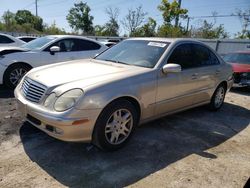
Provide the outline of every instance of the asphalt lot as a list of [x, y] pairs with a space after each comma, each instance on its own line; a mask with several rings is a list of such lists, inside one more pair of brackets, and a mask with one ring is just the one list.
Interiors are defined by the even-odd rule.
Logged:
[[139, 127], [126, 147], [118, 151], [110, 153], [101, 151], [89, 144], [63, 142], [52, 138], [25, 122], [18, 111], [12, 92], [0, 85], [0, 187], [122, 187], [126, 186], [133, 187], [230, 187], [243, 187], [246, 183], [250, 176], [250, 90], [242, 88], [232, 90], [227, 96], [225, 103], [221, 110], [217, 112], [210, 112], [204, 107], [200, 107], [170, 116], [162, 118]]

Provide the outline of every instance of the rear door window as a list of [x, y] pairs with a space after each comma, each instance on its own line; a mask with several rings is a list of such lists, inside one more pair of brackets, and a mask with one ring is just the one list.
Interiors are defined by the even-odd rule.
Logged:
[[101, 46], [100, 45], [92, 41], [80, 39], [74, 39], [74, 41], [76, 45], [75, 49], [72, 51], [82, 51], [97, 50], [101, 48]]
[[217, 65], [219, 64], [219, 61], [213, 52], [206, 47], [198, 44], [192, 44], [194, 60], [196, 65], [200, 67], [204, 66]]

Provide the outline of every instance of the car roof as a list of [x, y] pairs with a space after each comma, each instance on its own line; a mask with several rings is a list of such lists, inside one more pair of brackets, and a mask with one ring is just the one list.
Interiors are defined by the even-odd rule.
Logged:
[[139, 37], [140, 38], [130, 38], [125, 40], [141, 40], [152, 41], [163, 42], [167, 42], [171, 43], [176, 42], [180, 41], [179, 42], [183, 41], [198, 42], [203, 43], [199, 41], [199, 40], [187, 38], [169, 38], [153, 37], [147, 37], [143, 38]]
[[34, 36], [18, 36], [20, 37], [16, 37], [19, 38], [38, 38]]
[[86, 37], [82, 36], [74, 35], [47, 35], [43, 37], [49, 37], [62, 38], [60, 39], [71, 37], [69, 38], [84, 39], [91, 41], [92, 41], [99, 44], [100, 45], [105, 46], [105, 45], [96, 40]]
[[15, 41], [15, 42], [19, 42], [24, 44], [27, 42], [22, 41], [22, 40], [15, 37], [11, 35], [3, 33], [0, 33], [0, 35], [5, 36]]
[[233, 53], [237, 53], [246, 54], [250, 54], [250, 51], [237, 51], [235, 52], [230, 52]]

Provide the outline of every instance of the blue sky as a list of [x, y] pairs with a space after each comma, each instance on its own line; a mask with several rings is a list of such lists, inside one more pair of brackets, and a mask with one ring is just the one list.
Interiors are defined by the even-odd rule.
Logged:
[[[119, 20], [122, 20], [127, 13], [129, 8], [135, 8], [141, 5], [143, 6], [143, 10], [148, 13], [148, 16], [153, 17], [160, 25], [162, 22], [162, 18], [161, 14], [156, 7], [161, 3], [161, 0], [85, 0], [91, 9], [91, 13], [94, 17], [94, 24], [104, 24], [108, 19], [105, 13], [105, 8], [110, 6], [111, 7], [116, 7], [120, 9]], [[237, 8], [244, 9], [250, 8], [250, 0], [209, 0], [211, 1], [203, 0], [182, 0], [182, 7], [189, 10], [188, 14], [192, 17], [195, 16], [211, 15], [214, 10], [220, 15], [229, 15], [233, 13]], [[42, 17], [45, 23], [51, 24], [55, 21], [58, 27], [64, 28], [67, 31], [72, 31], [68, 24], [66, 18], [68, 11], [73, 5], [73, 4], [79, 0], [38, 0], [38, 15]], [[15, 12], [20, 9], [26, 9], [30, 11], [35, 14], [35, 0], [0, 0], [0, 15], [2, 15], [5, 11], [9, 10]], [[241, 30], [241, 25], [239, 19], [235, 17], [228, 17], [226, 18], [217, 18], [216, 21], [217, 24], [223, 24], [228, 32], [230, 32], [231, 36], [235, 33]], [[191, 19], [190, 25], [195, 26], [202, 20], [199, 19]], [[124, 32], [123, 27], [121, 30], [121, 34], [125, 33]], [[183, 21], [183, 25], [185, 25], [187, 21]], [[207, 20], [213, 21], [213, 19], [209, 19]]]

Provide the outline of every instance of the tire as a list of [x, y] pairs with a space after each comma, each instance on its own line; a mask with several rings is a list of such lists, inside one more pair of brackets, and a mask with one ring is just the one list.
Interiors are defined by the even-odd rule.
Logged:
[[134, 129], [138, 123], [138, 117], [139, 117], [135, 108], [129, 101], [125, 100], [119, 100], [113, 102], [106, 107], [104, 109], [99, 116], [96, 122], [93, 135], [93, 144], [105, 151], [112, 151], [116, 150], [120, 148], [126, 144], [130, 138]]
[[222, 84], [218, 86], [214, 93], [212, 97], [209, 105], [209, 109], [212, 111], [216, 111], [220, 109], [222, 106], [224, 102], [226, 91], [226, 87]]
[[21, 79], [31, 68], [30, 66], [23, 64], [15, 64], [10, 66], [6, 69], [6, 70], [3, 77], [4, 83], [5, 85], [11, 89], [14, 89], [20, 81]]

